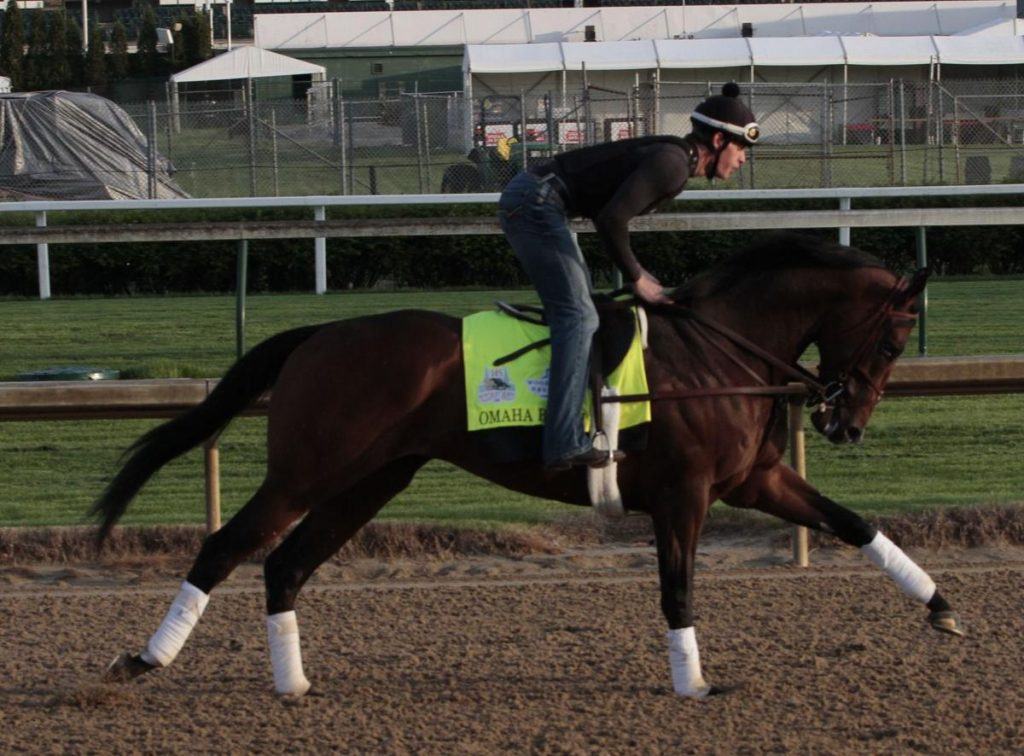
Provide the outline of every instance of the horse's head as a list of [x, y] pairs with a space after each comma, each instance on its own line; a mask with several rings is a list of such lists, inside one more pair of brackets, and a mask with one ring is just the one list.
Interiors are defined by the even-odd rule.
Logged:
[[812, 421], [816, 429], [834, 443], [860, 442], [869, 418], [882, 395], [896, 359], [903, 351], [917, 318], [918, 309], [917, 298], [926, 285], [929, 269], [921, 269], [910, 279], [899, 279], [886, 294], [880, 295], [878, 286], [867, 289], [875, 292], [875, 296], [867, 296], [843, 309], [843, 318], [823, 325], [818, 341], [820, 355], [819, 378], [828, 388], [825, 396], [812, 414]]

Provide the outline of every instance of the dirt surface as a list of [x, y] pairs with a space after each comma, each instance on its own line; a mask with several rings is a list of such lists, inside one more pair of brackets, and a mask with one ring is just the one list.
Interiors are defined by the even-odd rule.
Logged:
[[621, 545], [571, 548], [556, 554], [332, 562], [310, 582], [298, 605], [306, 668], [316, 694], [291, 704], [274, 697], [264, 634], [261, 579], [257, 565], [246, 565], [215, 593], [200, 625], [173, 666], [121, 687], [97, 682], [106, 663], [122, 650], [138, 650], [163, 616], [188, 563], [180, 559], [122, 561], [116, 564], [38, 565], [0, 568], [0, 592], [5, 614], [0, 642], [0, 752], [247, 752], [492, 753], [496, 752], [593, 753], [798, 751], [820, 753], [930, 752], [1021, 753], [1024, 741], [1024, 549], [1008, 545], [913, 552], [964, 618], [968, 638], [940, 635], [926, 626], [925, 612], [850, 549], [818, 548], [807, 571], [787, 566], [788, 553], [774, 535], [710, 538], [702, 547], [697, 577], [698, 636], [707, 679], [737, 690], [701, 703], [671, 695], [653, 549], [643, 539]]

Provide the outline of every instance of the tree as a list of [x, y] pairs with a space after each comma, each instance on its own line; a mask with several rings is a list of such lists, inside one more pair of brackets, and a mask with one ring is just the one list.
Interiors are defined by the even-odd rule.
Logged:
[[81, 85], [85, 80], [83, 45], [83, 37], [81, 29], [73, 18], [65, 17], [66, 28], [65, 41], [68, 75], [67, 84], [74, 85]]
[[89, 47], [85, 60], [85, 84], [101, 87], [107, 83], [107, 73], [105, 47], [102, 32], [97, 23], [90, 26], [89, 41]]
[[152, 7], [147, 5], [143, 7], [140, 23], [137, 44], [137, 54], [138, 70], [141, 76], [152, 77], [159, 73], [160, 63], [159, 54], [157, 50], [158, 39], [156, 29], [156, 19]]
[[190, 67], [211, 57], [210, 38], [210, 28], [206, 14], [202, 12], [194, 12], [188, 14], [181, 22], [181, 41], [182, 46], [181, 55], [183, 64]]
[[125, 26], [118, 20], [112, 30], [109, 63], [110, 78], [115, 81], [119, 81], [127, 77], [129, 61], [127, 49], [127, 35]]
[[3, 20], [3, 25], [0, 31], [0, 71], [11, 79], [12, 90], [16, 91], [24, 87], [23, 62], [25, 40], [21, 12], [16, 0], [8, 0]]
[[36, 10], [31, 16], [30, 34], [27, 53], [24, 60], [24, 86], [31, 90], [38, 90], [46, 87], [46, 58], [47, 54], [46, 35], [46, 15], [42, 11]]
[[209, 17], [205, 12], [195, 12], [195, 26], [196, 36], [195, 59], [191, 65], [207, 60], [212, 56], [211, 37], [211, 29]]
[[43, 86], [48, 89], [59, 89], [67, 86], [70, 81], [70, 70], [68, 62], [67, 37], [67, 26], [64, 12], [52, 13], [48, 25], [48, 33], [46, 37], [46, 64], [44, 70], [45, 81]]

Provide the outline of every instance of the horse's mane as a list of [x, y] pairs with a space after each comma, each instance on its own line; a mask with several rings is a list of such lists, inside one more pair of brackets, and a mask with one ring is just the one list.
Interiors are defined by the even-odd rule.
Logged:
[[763, 236], [750, 246], [728, 257], [688, 283], [673, 291], [673, 298], [680, 301], [699, 295], [713, 295], [722, 292], [751, 277], [774, 272], [802, 268], [848, 269], [867, 267], [885, 268], [884, 263], [874, 256], [856, 248], [842, 245], [806, 235], [789, 232], [774, 232]]

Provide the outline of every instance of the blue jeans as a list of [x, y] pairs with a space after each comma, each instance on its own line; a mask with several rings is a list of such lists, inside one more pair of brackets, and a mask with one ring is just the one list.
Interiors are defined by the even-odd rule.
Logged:
[[584, 431], [581, 415], [588, 381], [591, 343], [598, 326], [598, 316], [592, 301], [590, 273], [568, 226], [564, 203], [550, 182], [542, 182], [533, 175], [523, 172], [514, 178], [503, 191], [499, 203], [499, 220], [505, 235], [539, 294], [551, 332], [551, 359], [547, 407], [543, 435], [543, 459], [545, 464], [552, 464], [590, 449], [591, 441]]

